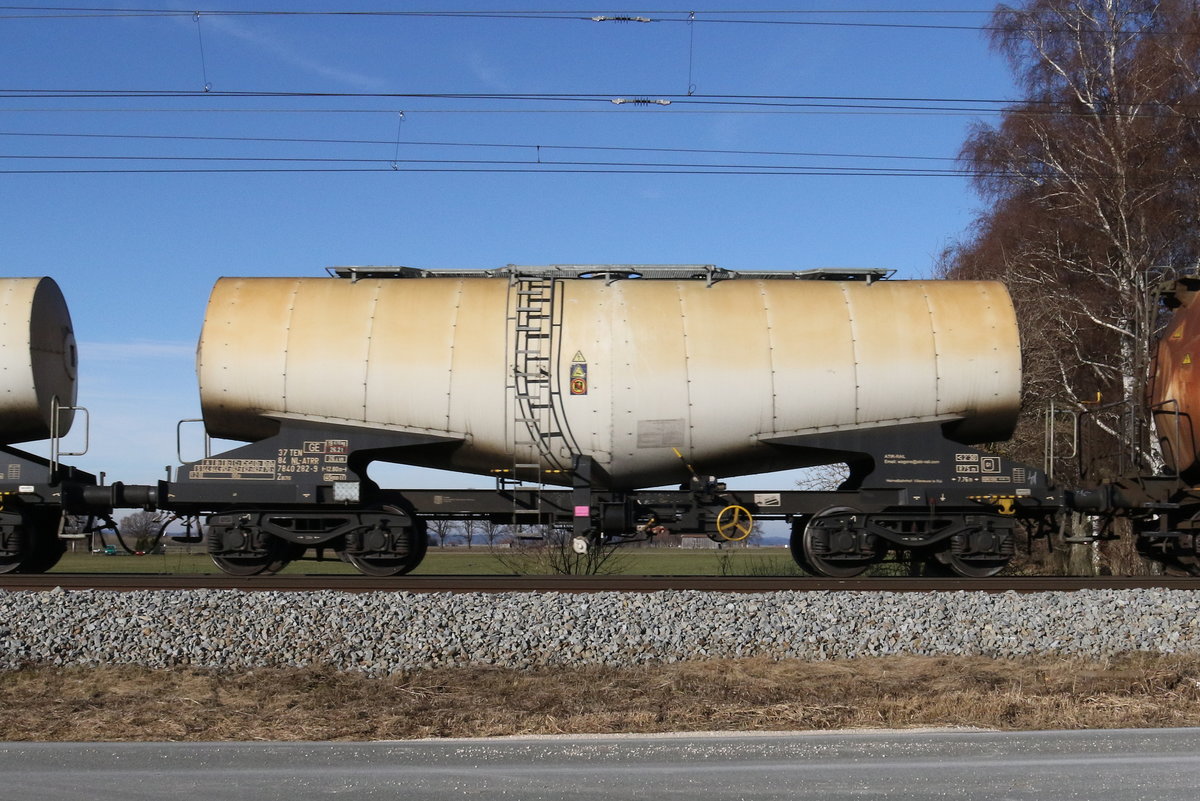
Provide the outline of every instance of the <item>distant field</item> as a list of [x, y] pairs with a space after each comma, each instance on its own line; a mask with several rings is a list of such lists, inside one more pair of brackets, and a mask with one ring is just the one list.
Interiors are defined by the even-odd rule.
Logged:
[[[620, 573], [636, 575], [795, 575], [799, 572], [785, 548], [754, 548], [723, 551], [632, 548], [619, 553], [617, 566]], [[131, 573], [212, 574], [220, 572], [205, 554], [172, 551], [166, 554], [135, 556], [123, 554], [111, 556], [87, 553], [66, 554], [51, 573]], [[415, 575], [462, 575], [533, 574], [548, 572], [532, 561], [516, 562], [511, 554], [498, 556], [485, 547], [431, 549]], [[320, 561], [306, 559], [292, 563], [282, 572], [300, 574], [357, 574], [352, 567], [335, 559]]]

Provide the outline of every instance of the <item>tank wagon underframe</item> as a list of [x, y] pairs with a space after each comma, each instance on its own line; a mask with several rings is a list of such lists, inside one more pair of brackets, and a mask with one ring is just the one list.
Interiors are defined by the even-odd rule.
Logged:
[[277, 570], [312, 547], [333, 552], [367, 574], [393, 575], [414, 569], [423, 555], [428, 523], [442, 520], [485, 521], [523, 531], [552, 526], [573, 536], [581, 549], [644, 540], [663, 534], [705, 535], [717, 541], [738, 541], [750, 535], [752, 519], [785, 521], [791, 524], [793, 557], [810, 572], [834, 576], [854, 576], [891, 554], [933, 563], [963, 575], [982, 576], [998, 572], [1013, 554], [1018, 521], [1053, 513], [1063, 500], [1038, 471], [948, 440], [941, 424], [925, 423], [787, 436], [766, 443], [776, 449], [803, 449], [805, 459], [850, 465], [849, 479], [836, 491], [731, 490], [715, 477], [698, 475], [680, 458], [678, 490], [616, 490], [602, 467], [588, 456], [575, 456], [569, 471], [569, 487], [548, 487], [501, 479], [493, 490], [404, 490], [380, 488], [368, 475], [372, 461], [408, 462], [414, 451], [448, 450], [460, 444], [443, 437], [284, 420], [275, 436], [179, 467], [176, 479], [151, 488], [122, 487], [122, 493], [179, 514], [207, 516], [206, 548], [223, 569], [240, 575]]

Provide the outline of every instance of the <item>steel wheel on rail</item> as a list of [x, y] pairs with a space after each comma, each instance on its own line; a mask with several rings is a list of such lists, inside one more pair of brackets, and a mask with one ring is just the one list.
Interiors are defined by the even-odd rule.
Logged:
[[30, 574], [46, 572], [57, 564], [67, 549], [59, 536], [62, 520], [61, 510], [24, 509], [3, 513], [0, 517], [0, 573], [19, 573]]
[[[342, 558], [366, 576], [385, 577], [401, 575], [411, 572], [419, 565], [427, 553], [428, 545], [428, 538], [425, 521], [410, 517], [411, 524], [405, 526], [403, 535], [406, 540], [406, 552], [400, 553], [380, 550], [375, 552], [356, 554], [346, 552], [342, 553]], [[396, 535], [381, 535], [381, 545]], [[370, 542], [370, 530], [363, 533], [365, 542]], [[399, 514], [403, 514], [395, 508], [387, 510]]]
[[250, 576], [268, 573], [275, 573], [282, 570], [291, 560], [274, 553], [265, 554], [226, 556], [210, 555], [213, 562], [221, 571], [233, 576]]
[[0, 518], [0, 574], [21, 572], [21, 568], [30, 555], [29, 532], [18, 515], [2, 514]]
[[883, 555], [876, 538], [865, 530], [865, 516], [860, 510], [850, 507], [830, 507], [813, 516], [804, 527], [801, 537], [801, 548], [804, 559], [803, 567], [810, 568], [815, 574], [833, 578], [851, 578], [861, 575], [873, 564], [879, 561]]
[[297, 554], [291, 544], [273, 536], [267, 535], [262, 538], [262, 543], [259, 547], [242, 551], [230, 549], [221, 550], [229, 545], [229, 533], [234, 532], [240, 533], [244, 539], [243, 548], [252, 537], [250, 530], [236, 527], [232, 529], [210, 525], [207, 536], [210, 558], [221, 571], [233, 576], [251, 576], [266, 573], [275, 573], [283, 569]]
[[45, 573], [59, 563], [67, 548], [57, 534], [57, 528], [47, 530], [39, 530], [35, 532], [30, 556], [25, 560], [20, 569], [21, 573]]
[[791, 526], [791, 533], [789, 541], [789, 552], [795, 563], [805, 572], [811, 575], [820, 575], [807, 559], [804, 553], [803, 541], [805, 528], [811, 516], [798, 516], [793, 519]]
[[955, 575], [966, 578], [988, 578], [999, 574], [1009, 563], [1009, 559], [973, 559], [961, 557], [948, 551], [936, 554], [936, 559]]
[[409, 572], [414, 568], [405, 557], [356, 555], [346, 554], [345, 558], [347, 562], [353, 566], [364, 575], [375, 577], [387, 577], [401, 575]]
[[986, 523], [975, 527], [971, 527], [953, 535], [945, 544], [944, 549], [935, 553], [933, 557], [956, 575], [966, 578], [987, 578], [997, 575], [1008, 565], [1012, 555], [1011, 529], [999, 529]]

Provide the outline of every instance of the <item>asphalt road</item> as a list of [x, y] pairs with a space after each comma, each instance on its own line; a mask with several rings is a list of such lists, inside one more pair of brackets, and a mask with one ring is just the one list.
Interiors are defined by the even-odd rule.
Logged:
[[228, 801], [250, 799], [379, 798], [460, 799], [613, 799], [710, 801], [740, 799], [1027, 799], [1041, 801], [1064, 799], [1193, 801], [1200, 796], [1200, 729], [1033, 733], [949, 732], [563, 737], [373, 743], [47, 744], [0, 743], [0, 800], [129, 799]]

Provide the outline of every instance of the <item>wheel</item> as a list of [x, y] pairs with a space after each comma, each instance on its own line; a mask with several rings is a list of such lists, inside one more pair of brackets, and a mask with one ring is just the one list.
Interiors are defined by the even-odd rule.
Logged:
[[819, 575], [815, 569], [804, 554], [803, 540], [805, 527], [811, 516], [798, 516], [793, 520], [789, 545], [789, 552], [795, 563], [805, 572], [811, 575]]
[[238, 553], [239, 549], [247, 547], [251, 535], [246, 529], [241, 529], [242, 539], [241, 543], [230, 544], [226, 542], [226, 533], [237, 529], [227, 529], [223, 527], [210, 525], [207, 534], [210, 558], [221, 571], [234, 576], [251, 576], [266, 573], [276, 573], [288, 564], [294, 556], [294, 550], [289, 543], [268, 534], [260, 552]]
[[812, 517], [805, 526], [801, 538], [801, 548], [804, 559], [803, 567], [809, 566], [815, 574], [835, 578], [852, 578], [860, 575], [883, 556], [873, 542], [874, 538], [861, 529], [863, 512], [850, 507], [831, 507]]
[[25, 560], [20, 569], [21, 573], [45, 573], [56, 565], [66, 551], [66, 546], [54, 533], [53, 537], [40, 534], [36, 536], [30, 556]]
[[[12, 552], [0, 555], [0, 574], [20, 572], [28, 554], [22, 543], [21, 549], [14, 553]], [[9, 534], [7, 539], [12, 542], [14, 535]]]
[[342, 557], [364, 575], [383, 577], [402, 575], [410, 572], [418, 566], [426, 554], [428, 546], [428, 538], [423, 521], [414, 521], [415, 524], [407, 529], [408, 553], [400, 555], [386, 553], [360, 554], [343, 553]]
[[29, 529], [22, 514], [8, 512], [0, 514], [0, 568], [0, 574], [20, 572], [22, 565], [30, 557]]
[[401, 575], [411, 571], [416, 565], [410, 565], [407, 557], [379, 556], [369, 556], [346, 554], [346, 561], [352, 565], [361, 573], [368, 576], [383, 577]]
[[934, 558], [956, 575], [967, 578], [988, 578], [996, 575], [1008, 565], [1012, 555], [1011, 530], [997, 530], [988, 525], [982, 528], [970, 529], [954, 535], [945, 544], [945, 549], [934, 554]]
[[273, 550], [265, 554], [227, 556], [209, 555], [216, 566], [225, 573], [236, 576], [251, 576], [266, 573], [275, 573], [283, 569], [290, 561], [286, 553], [277, 553]]
[[46, 572], [59, 562], [66, 549], [65, 544], [58, 537], [62, 518], [60, 511], [36, 510], [27, 509], [17, 515], [5, 517], [4, 526], [0, 531], [0, 545], [6, 552], [0, 559], [0, 573], [19, 573], [30, 574]]
[[986, 578], [994, 576], [1001, 572], [1008, 563], [1009, 559], [965, 559], [949, 552], [937, 553], [937, 560], [956, 575], [967, 578]]

